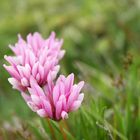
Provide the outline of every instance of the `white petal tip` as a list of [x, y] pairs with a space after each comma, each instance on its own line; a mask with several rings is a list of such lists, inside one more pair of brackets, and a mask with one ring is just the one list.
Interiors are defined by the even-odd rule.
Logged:
[[62, 111], [61, 115], [62, 119], [68, 119], [68, 115], [67, 112], [63, 111]]

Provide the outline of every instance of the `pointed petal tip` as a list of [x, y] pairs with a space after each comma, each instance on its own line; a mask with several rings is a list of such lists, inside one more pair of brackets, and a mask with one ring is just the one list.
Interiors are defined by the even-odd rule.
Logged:
[[64, 111], [62, 111], [61, 116], [63, 120], [66, 119], [68, 119], [68, 113]]
[[47, 117], [46, 111], [43, 109], [39, 109], [39, 111], [38, 109], [36, 113], [41, 117]]
[[74, 73], [72, 73], [68, 76], [72, 76], [70, 77], [74, 78]]
[[22, 38], [20, 33], [18, 33], [17, 37], [18, 35], [18, 39]]
[[8, 66], [5, 64], [3, 64], [3, 67], [6, 68]]
[[56, 32], [55, 34], [55, 31], [52, 31], [51, 34], [53, 36], [55, 36]]
[[12, 66], [8, 66], [5, 64], [3, 64], [3, 67], [9, 72], [10, 71]]
[[29, 107], [33, 112], [37, 112], [39, 108], [31, 101], [26, 101], [28, 106], [29, 106]]
[[8, 78], [9, 83], [13, 83], [14, 78], [10, 77], [11, 78]]
[[6, 55], [4, 55], [4, 59], [5, 59], [9, 56]]
[[81, 93], [80, 95], [79, 93], [78, 100], [82, 102], [84, 98], [84, 93]]
[[22, 91], [21, 94], [21, 95], [26, 102], [30, 101], [31, 100], [30, 96], [26, 94], [26, 93]]
[[78, 108], [79, 110], [79, 108], [81, 105], [81, 101], [77, 100], [78, 101], [75, 101], [71, 107], [71, 111], [76, 111]]
[[85, 83], [86, 82], [83, 81], [79, 82], [78, 86], [79, 85], [82, 89], [83, 87]]

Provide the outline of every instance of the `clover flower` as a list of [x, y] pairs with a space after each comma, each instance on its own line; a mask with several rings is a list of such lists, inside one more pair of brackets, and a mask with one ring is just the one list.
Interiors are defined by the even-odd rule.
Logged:
[[8, 61], [10, 65], [8, 66], [4, 64], [5, 69], [9, 72], [12, 77], [7, 80], [12, 84], [14, 88], [20, 91], [22, 96], [32, 111], [36, 112], [39, 116], [43, 117], [47, 117], [54, 120], [58, 121], [62, 119], [67, 119], [69, 112], [77, 110], [80, 106], [83, 100], [84, 96], [81, 92], [84, 82], [82, 81], [77, 84], [74, 84], [74, 74], [70, 74], [70, 75], [66, 77], [64, 75], [60, 75], [57, 79], [57, 74], [60, 68], [59, 64], [59, 60], [64, 56], [65, 51], [61, 49], [63, 41], [55, 38], [55, 34], [53, 31], [48, 39], [43, 39], [39, 33], [29, 34], [25, 42], [20, 35], [18, 41], [14, 46], [10, 46], [15, 55], [13, 56], [3, 56]]
[[13, 51], [15, 55], [13, 56], [4, 56], [5, 59], [9, 62], [10, 66], [8, 66], [4, 64], [5, 69], [9, 72], [12, 77], [7, 80], [13, 85], [13, 88], [20, 90], [18, 91], [23, 91], [27, 90], [28, 87], [30, 87], [30, 79], [31, 75], [37, 82], [40, 86], [42, 86], [46, 84], [48, 75], [50, 72], [52, 75], [53, 79], [55, 79], [60, 67], [58, 63], [59, 61], [63, 56], [65, 52], [64, 50], [61, 50], [61, 45], [62, 47], [63, 40], [59, 40], [55, 38], [55, 34], [53, 31], [48, 39], [43, 39], [39, 33], [29, 34], [27, 37], [26, 42], [19, 34], [18, 38], [18, 42], [13, 46], [10, 45], [11, 50]]
[[68, 118], [68, 114], [69, 112], [77, 110], [80, 106], [83, 100], [84, 96], [84, 94], [82, 93], [80, 93], [82, 88], [84, 84], [84, 82], [82, 81], [77, 84], [74, 84], [74, 74], [71, 74], [67, 77], [60, 75], [56, 82], [57, 83], [53, 83], [50, 76], [49, 77], [49, 82], [42, 88], [38, 85], [36, 81], [33, 77], [30, 80], [31, 86], [32, 87], [28, 88], [29, 94], [22, 92], [22, 95], [25, 100], [27, 104], [31, 109], [32, 111], [36, 112], [39, 116], [43, 117], [47, 117], [57, 121], [61, 119], [66, 119]]

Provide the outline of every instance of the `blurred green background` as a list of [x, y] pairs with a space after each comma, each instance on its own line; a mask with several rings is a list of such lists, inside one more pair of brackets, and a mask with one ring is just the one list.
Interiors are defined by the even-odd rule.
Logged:
[[[12, 135], [11, 139], [25, 139], [23, 135], [21, 138], [21, 134], [17, 136], [16, 132], [18, 131], [15, 126], [14, 132], [10, 130], [10, 125], [13, 125], [16, 116], [23, 124], [33, 119], [37, 120], [40, 118], [27, 107], [17, 91], [13, 90], [7, 79], [9, 75], [2, 66], [6, 62], [3, 58], [4, 55], [11, 55], [12, 53], [8, 46], [10, 44], [15, 44], [17, 40], [17, 34], [20, 33], [25, 38], [28, 33], [39, 32], [46, 38], [48, 37], [51, 31], [55, 31], [58, 38], [63, 38], [64, 40], [63, 49], [66, 49], [66, 54], [61, 62], [61, 72], [67, 75], [72, 72], [75, 73], [77, 81], [83, 79], [85, 80], [86, 84], [85, 89], [84, 87], [85, 99], [82, 109], [76, 113], [72, 113], [67, 121], [69, 127], [77, 129], [75, 132], [71, 132], [74, 136], [69, 139], [89, 140], [94, 139], [96, 140], [111, 139], [115, 140], [120, 139], [140, 140], [140, 1], [138, 0], [70, 0], [72, 1], [64, 0], [1, 0], [0, 3], [0, 129], [0, 140], [4, 138], [10, 139], [7, 135]], [[35, 138], [39, 135], [31, 139], [42, 139], [40, 138]], [[83, 125], [83, 121], [88, 122]]]

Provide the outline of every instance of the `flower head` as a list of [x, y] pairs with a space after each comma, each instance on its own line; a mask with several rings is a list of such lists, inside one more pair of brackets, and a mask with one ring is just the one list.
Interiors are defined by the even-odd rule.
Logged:
[[84, 84], [84, 82], [82, 81], [77, 84], [74, 84], [74, 74], [70, 74], [68, 77], [62, 76], [64, 75], [60, 75], [56, 82], [57, 83], [53, 83], [51, 79], [51, 77], [49, 74], [48, 84], [47, 84], [42, 88], [38, 85], [36, 81], [32, 76], [31, 80], [30, 78], [31, 88], [28, 88], [29, 94], [22, 92], [22, 95], [26, 102], [29, 107], [40, 116], [43, 117], [48, 117], [54, 120], [66, 119], [68, 118], [68, 114], [69, 112], [77, 110], [80, 106], [83, 100], [84, 96], [84, 94], [82, 93], [80, 93], [82, 88]]
[[20, 35], [18, 41], [14, 46], [10, 46], [15, 55], [13, 56], [5, 56], [5, 59], [9, 62], [10, 66], [4, 65], [4, 66], [9, 73], [12, 77], [8, 79], [13, 86], [13, 88], [18, 89], [29, 107], [41, 117], [47, 117], [54, 120], [58, 121], [61, 119], [68, 119], [68, 113], [78, 109], [83, 101], [84, 95], [81, 91], [84, 84], [83, 80], [77, 84], [74, 84], [74, 74], [71, 74], [67, 77], [60, 75], [57, 80], [56, 77], [60, 67], [59, 65], [59, 61], [63, 56], [65, 52], [64, 50], [61, 50], [61, 48], [63, 41], [55, 38], [55, 34], [53, 31], [48, 39], [43, 39], [39, 33], [29, 34], [25, 42]]
[[27, 88], [31, 86], [30, 83], [30, 78], [33, 77], [40, 86], [42, 86], [46, 84], [49, 73], [51, 73], [53, 79], [55, 79], [60, 67], [58, 64], [59, 61], [63, 56], [65, 52], [64, 50], [61, 50], [61, 48], [63, 41], [55, 38], [55, 34], [53, 31], [48, 39], [43, 39], [39, 33], [29, 34], [27, 37], [26, 42], [19, 34], [18, 38], [18, 42], [14, 45], [16, 46], [10, 46], [15, 55], [16, 56], [5, 56], [4, 58], [9, 62], [10, 66], [4, 65], [4, 66], [8, 72], [9, 72], [12, 77], [8, 79], [9, 81], [13, 86], [13, 88], [23, 91], [27, 90]]

